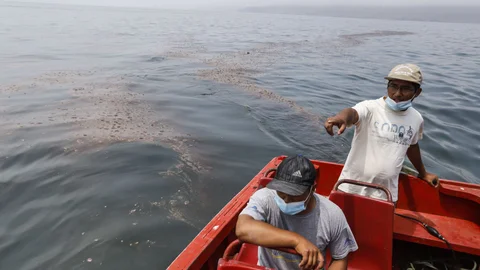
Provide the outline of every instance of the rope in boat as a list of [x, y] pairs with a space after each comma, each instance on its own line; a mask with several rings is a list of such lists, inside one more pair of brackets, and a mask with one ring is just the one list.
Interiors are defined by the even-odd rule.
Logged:
[[[425, 229], [429, 234], [445, 242], [449, 250], [450, 249], [451, 250], [454, 264], [454, 269], [463, 270], [467, 270], [469, 269], [461, 268], [456, 255], [456, 254], [451, 245], [441, 234], [440, 232], [433, 227], [418, 219], [413, 217], [397, 213], [394, 213], [397, 215], [404, 218], [420, 223]], [[426, 266], [431, 267], [431, 269], [438, 269], [428, 262], [415, 262], [416, 264], [420, 264]], [[474, 265], [472, 269], [477, 269], [477, 265], [475, 261], [473, 261]], [[409, 263], [412, 268], [409, 269], [414, 270], [415, 270], [413, 263]]]
[[423, 222], [416, 218], [409, 216], [397, 213], [395, 213], [396, 215], [415, 221], [419, 223], [425, 228], [428, 233], [437, 238], [445, 242], [448, 248], [452, 251], [452, 255], [454, 259], [455, 263], [457, 260], [455, 252], [451, 246], [451, 244], [433, 227]]

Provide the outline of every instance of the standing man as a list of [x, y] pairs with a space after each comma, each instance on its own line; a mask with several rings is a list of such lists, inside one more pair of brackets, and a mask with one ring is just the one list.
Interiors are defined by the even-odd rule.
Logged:
[[[355, 125], [355, 132], [350, 151], [339, 179], [351, 179], [381, 185], [389, 189], [395, 203], [398, 198], [398, 178], [406, 156], [407, 156], [419, 173], [418, 177], [434, 187], [438, 187], [438, 175], [427, 172], [422, 161], [418, 141], [422, 138], [424, 121], [420, 113], [412, 107], [412, 103], [422, 92], [422, 73], [419, 67], [413, 64], [402, 64], [393, 68], [386, 78], [388, 80], [387, 95], [377, 99], [363, 101], [350, 108], [346, 108], [335, 116], [328, 118], [324, 125], [327, 132], [333, 136], [333, 126], [339, 127], [338, 135], [342, 134], [346, 128]], [[343, 191], [376, 198], [386, 199], [385, 194], [378, 190], [343, 183], [339, 188]]]

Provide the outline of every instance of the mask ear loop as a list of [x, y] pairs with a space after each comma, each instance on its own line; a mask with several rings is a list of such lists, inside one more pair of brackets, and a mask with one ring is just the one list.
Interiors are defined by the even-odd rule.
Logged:
[[415, 88], [415, 91], [413, 96], [411, 100], [409, 101], [413, 102], [413, 100], [417, 97], [416, 94], [419, 90], [421, 87], [420, 85], [418, 88]]
[[308, 201], [309, 203], [309, 201], [312, 197], [312, 194], [315, 193], [311, 191], [313, 191], [313, 187], [314, 187], [312, 184], [310, 191], [309, 197], [305, 200], [305, 205]]

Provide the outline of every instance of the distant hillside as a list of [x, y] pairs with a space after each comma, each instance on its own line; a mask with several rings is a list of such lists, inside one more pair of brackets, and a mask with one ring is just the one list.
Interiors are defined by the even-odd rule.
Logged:
[[425, 6], [407, 7], [384, 7], [362, 6], [323, 6], [266, 6], [262, 7], [248, 7], [241, 10], [247, 12], [279, 14], [289, 14], [306, 15], [330, 17], [364, 18], [375, 19], [398, 20], [423, 21], [462, 23], [480, 23], [480, 6], [472, 7], [457, 7], [439, 6], [429, 7]]

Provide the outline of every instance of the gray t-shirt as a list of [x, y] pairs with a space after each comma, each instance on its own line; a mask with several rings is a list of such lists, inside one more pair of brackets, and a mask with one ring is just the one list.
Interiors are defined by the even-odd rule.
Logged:
[[[263, 221], [279, 228], [295, 232], [301, 235], [316, 245], [321, 251], [325, 257], [326, 248], [328, 247], [333, 259], [342, 259], [346, 257], [348, 253], [357, 250], [358, 246], [341, 209], [335, 204], [326, 198], [315, 193], [316, 203], [316, 207], [308, 213], [303, 215], [286, 215], [280, 210], [274, 200], [276, 191], [266, 188], [262, 188], [254, 193], [251, 197], [247, 205], [240, 214], [245, 214], [251, 216], [256, 220]], [[267, 248], [259, 247], [258, 254], [258, 265], [276, 269], [298, 269], [298, 265], [301, 261], [301, 257]]]

